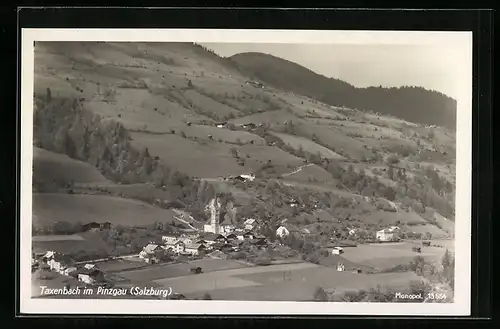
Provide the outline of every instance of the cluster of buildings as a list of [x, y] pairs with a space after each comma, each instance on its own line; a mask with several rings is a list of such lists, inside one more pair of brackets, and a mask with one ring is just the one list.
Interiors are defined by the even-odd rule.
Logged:
[[138, 255], [147, 262], [154, 263], [160, 261], [164, 255], [168, 255], [199, 256], [214, 252], [219, 252], [226, 253], [240, 250], [245, 246], [257, 248], [264, 248], [268, 245], [267, 238], [255, 232], [259, 226], [258, 220], [248, 219], [241, 225], [236, 224], [227, 213], [221, 212], [221, 203], [219, 198], [213, 198], [208, 205], [210, 213], [210, 220], [204, 226], [202, 232], [198, 232], [181, 234], [172, 234], [162, 236], [161, 241], [148, 243]]
[[145, 246], [138, 256], [151, 264], [159, 262], [164, 255], [171, 256], [171, 255], [192, 257], [193, 256], [203, 256], [209, 253], [221, 253], [225, 254], [247, 248], [253, 248], [262, 249], [267, 247], [268, 243], [265, 237], [254, 232], [237, 229], [233, 232], [215, 233], [209, 232], [195, 233], [197, 234], [166, 235], [162, 236], [162, 241], [158, 243], [151, 243]]
[[72, 277], [86, 284], [96, 284], [105, 283], [104, 273], [94, 264], [90, 263], [84, 264], [75, 264], [71, 257], [52, 251], [48, 251], [42, 255], [32, 255], [32, 268], [40, 267], [49, 269], [62, 275]]

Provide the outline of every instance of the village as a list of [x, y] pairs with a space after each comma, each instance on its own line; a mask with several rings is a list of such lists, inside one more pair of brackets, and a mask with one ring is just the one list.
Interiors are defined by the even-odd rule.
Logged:
[[[271, 265], [270, 259], [257, 256], [259, 253], [280, 250], [287, 250], [290, 256], [297, 255], [281, 242], [289, 236], [304, 234], [293, 227], [284, 223], [276, 229], [274, 241], [258, 232], [264, 224], [261, 220], [249, 218], [239, 225], [231, 221], [229, 216], [221, 210], [221, 200], [216, 197], [211, 200], [207, 206], [210, 214], [209, 220], [200, 231], [188, 230], [181, 232], [165, 234], [155, 240], [149, 241], [138, 254], [121, 256], [116, 256], [103, 259], [75, 262], [70, 256], [49, 250], [32, 254], [32, 271], [52, 272], [73, 279], [73, 282], [78, 282], [77, 286], [92, 287], [115, 287], [113, 276], [106, 272], [104, 264], [118, 260], [126, 260], [131, 263], [143, 263], [145, 267], [161, 266], [161, 264], [187, 263], [192, 265], [184, 275], [190, 275], [203, 273], [203, 267], [197, 266], [196, 260], [209, 259], [230, 259], [248, 264], [252, 266], [262, 266]], [[399, 242], [398, 232], [400, 227], [392, 226], [376, 232], [376, 239], [380, 242]], [[344, 254], [344, 248], [339, 244], [331, 243], [323, 247], [332, 255], [340, 255]], [[86, 229], [91, 230], [111, 229], [111, 223], [91, 223], [86, 225]], [[360, 274], [361, 268], [346, 268], [341, 259], [337, 264], [332, 265], [338, 271], [352, 271]], [[421, 253], [421, 247], [414, 247], [413, 252]], [[242, 250], [247, 255], [243, 258], [237, 256]], [[349, 234], [356, 235], [356, 229], [350, 229]], [[71, 288], [71, 284], [67, 283], [64, 287]], [[430, 242], [423, 242], [423, 245], [429, 246]], [[182, 298], [179, 293], [176, 298]]]

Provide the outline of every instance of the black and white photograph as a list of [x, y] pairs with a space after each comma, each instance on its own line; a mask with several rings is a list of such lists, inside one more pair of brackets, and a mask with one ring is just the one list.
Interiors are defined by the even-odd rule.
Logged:
[[469, 315], [470, 284], [472, 63], [472, 32], [193, 30], [74, 30], [24, 29], [22, 59], [21, 306], [32, 312], [80, 313], [237, 314], [344, 314]]

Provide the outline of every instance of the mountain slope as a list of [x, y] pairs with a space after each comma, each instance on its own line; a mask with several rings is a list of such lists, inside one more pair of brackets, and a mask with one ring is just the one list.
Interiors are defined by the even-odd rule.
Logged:
[[[300, 226], [313, 225], [315, 232], [343, 231], [339, 238], [354, 224], [374, 230], [390, 224], [399, 225], [417, 213], [429, 221], [435, 221], [432, 208], [453, 221], [454, 215], [455, 133], [441, 127], [430, 128], [385, 115], [376, 115], [353, 109], [334, 107], [321, 102], [320, 96], [330, 95], [327, 86], [320, 91], [301, 84], [303, 91], [292, 93], [280, 90], [294, 87], [294, 79], [302, 79], [303, 68], [291, 69], [288, 81], [275, 72], [277, 83], [289, 83], [287, 88], [262, 87], [246, 83], [254, 75], [237, 68], [234, 61], [218, 57], [203, 47], [188, 43], [152, 43], [41, 42], [35, 45], [35, 90], [34, 143], [38, 147], [85, 162], [98, 169], [108, 179], [125, 187], [154, 183], [159, 192], [143, 198], [159, 205], [156, 199], [179, 200], [197, 220], [204, 219], [203, 207], [216, 192], [230, 191], [235, 196], [239, 219], [259, 217], [268, 222], [274, 222], [283, 217]], [[375, 217], [384, 198], [393, 201], [398, 209], [398, 218], [389, 222], [381, 222]], [[317, 207], [328, 210], [331, 220], [314, 223], [316, 218], [300, 223], [300, 215], [308, 214]], [[251, 173], [256, 174], [255, 182], [236, 182], [220, 178]], [[354, 87], [345, 83], [337, 82], [346, 93]], [[280, 191], [273, 195], [274, 181], [280, 182]], [[317, 97], [305, 97], [314, 92], [323, 92]], [[312, 80], [319, 78], [312, 72], [306, 72]], [[293, 200], [299, 200], [300, 207], [293, 207]], [[408, 224], [407, 231], [416, 231]]]
[[229, 58], [238, 65], [243, 72], [278, 88], [305, 95], [332, 105], [373, 111], [398, 117], [412, 122], [454, 128], [456, 119], [456, 101], [444, 94], [417, 87], [385, 88], [381, 87], [357, 88], [343, 81], [323, 76], [295, 63], [270, 55], [259, 53], [240, 53]]

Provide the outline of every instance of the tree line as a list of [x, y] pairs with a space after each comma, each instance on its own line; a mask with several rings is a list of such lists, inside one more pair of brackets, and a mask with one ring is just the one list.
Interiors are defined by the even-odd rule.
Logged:
[[381, 86], [364, 88], [357, 88], [344, 81], [338, 79], [325, 77], [295, 63], [266, 54], [256, 53], [241, 53], [229, 58], [237, 64], [241, 71], [251, 76], [255, 76], [265, 82], [280, 88], [308, 96], [313, 99], [335, 106], [371, 111], [395, 116], [412, 122], [449, 127], [454, 129], [456, 124], [456, 111], [457, 101], [439, 92], [418, 87], [410, 86], [387, 88]]

